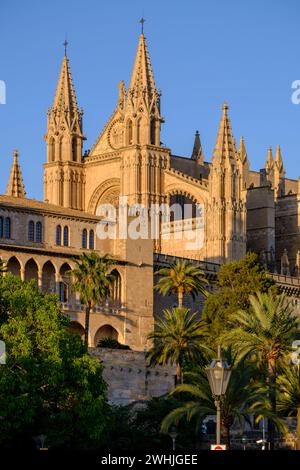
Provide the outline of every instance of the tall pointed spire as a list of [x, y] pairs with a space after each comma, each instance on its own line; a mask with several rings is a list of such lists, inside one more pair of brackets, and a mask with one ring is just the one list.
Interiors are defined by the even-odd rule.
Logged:
[[132, 72], [131, 77], [129, 88], [129, 95], [135, 100], [140, 98], [144, 98], [148, 106], [152, 104], [153, 101], [156, 101], [156, 97], [157, 93], [155, 85], [154, 78], [149, 55], [145, 36], [142, 32], [139, 37], [139, 41], [135, 60]]
[[191, 159], [197, 161], [197, 162], [202, 164], [204, 161], [204, 156], [201, 143], [199, 131], [197, 130], [195, 134], [195, 137], [193, 149], [191, 157]]
[[8, 184], [7, 188], [6, 195], [20, 198], [24, 198], [26, 195], [25, 189], [22, 176], [21, 169], [18, 162], [18, 155], [19, 155], [17, 150], [14, 150], [13, 155], [13, 164], [11, 170]]
[[213, 159], [222, 161], [225, 160], [229, 160], [233, 161], [236, 160], [237, 153], [234, 136], [233, 135], [230, 122], [228, 115], [228, 110], [229, 108], [226, 102], [222, 105], [222, 115], [220, 123], [215, 149], [214, 150]]
[[68, 111], [70, 115], [71, 120], [73, 120], [74, 116], [79, 114], [75, 93], [74, 87], [71, 74], [68, 60], [67, 55], [64, 55], [60, 72], [57, 86], [52, 109], [55, 110], [58, 115], [62, 114], [66, 111]]

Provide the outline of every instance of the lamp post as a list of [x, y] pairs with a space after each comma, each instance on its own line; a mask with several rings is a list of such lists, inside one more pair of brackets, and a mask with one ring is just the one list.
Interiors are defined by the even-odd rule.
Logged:
[[221, 348], [218, 344], [218, 358], [213, 360], [209, 367], [206, 368], [206, 372], [213, 397], [214, 399], [217, 412], [217, 424], [216, 441], [216, 445], [220, 445], [221, 437], [221, 401], [225, 394], [227, 389], [231, 374], [231, 369], [226, 361], [221, 358]]
[[176, 439], [178, 434], [175, 427], [172, 427], [170, 432], [169, 435], [171, 437], [172, 441], [172, 447], [173, 453], [176, 449]]

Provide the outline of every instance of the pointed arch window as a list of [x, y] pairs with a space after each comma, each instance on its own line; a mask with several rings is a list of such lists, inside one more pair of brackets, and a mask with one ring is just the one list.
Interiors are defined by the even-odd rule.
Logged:
[[72, 161], [77, 161], [77, 157], [76, 159], [77, 156], [76, 147], [76, 140], [74, 137], [72, 140]]
[[137, 143], [140, 144], [141, 142], [141, 123], [142, 119], [140, 118], [139, 117], [137, 124]]
[[55, 141], [53, 137], [50, 138], [49, 147], [49, 160], [50, 162], [54, 162], [55, 160]]
[[34, 231], [35, 226], [34, 221], [30, 220], [28, 224], [28, 241], [34, 242], [34, 235], [35, 229]]
[[129, 119], [128, 123], [127, 124], [127, 141], [128, 145], [131, 145], [133, 142], [133, 125], [131, 120]]
[[83, 229], [82, 234], [82, 248], [85, 249], [87, 248], [87, 230], [85, 229]]
[[36, 224], [36, 242], [41, 243], [42, 241], [42, 223], [38, 221]]
[[89, 249], [94, 249], [94, 230], [90, 230], [89, 235]]
[[65, 226], [63, 232], [63, 245], [65, 246], [69, 246], [69, 230], [68, 226]]
[[156, 143], [155, 130], [156, 126], [155, 119], [153, 119], [151, 120], [150, 131], [150, 141], [151, 145], [155, 145]]
[[5, 222], [5, 238], [10, 239], [11, 237], [11, 221], [10, 217], [6, 217]]
[[61, 245], [61, 226], [59, 225], [57, 225], [56, 230], [56, 245], [59, 245], [57, 246]]

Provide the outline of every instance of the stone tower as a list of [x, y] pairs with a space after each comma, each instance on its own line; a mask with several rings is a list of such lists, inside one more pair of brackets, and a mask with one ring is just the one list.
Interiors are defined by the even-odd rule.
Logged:
[[44, 198], [47, 202], [68, 208], [79, 209], [84, 209], [84, 173], [82, 159], [82, 144], [85, 139], [82, 129], [82, 121], [83, 111], [78, 109], [74, 88], [67, 55], [65, 55], [63, 59], [53, 104], [47, 114], [47, 131], [45, 138], [47, 145], [47, 162], [44, 166], [45, 171], [44, 176]]
[[123, 107], [124, 139], [125, 148], [122, 153], [121, 172], [121, 194], [127, 196], [129, 204], [141, 203], [148, 208], [151, 202], [161, 203], [162, 185], [162, 169], [166, 164], [166, 149], [162, 149], [160, 142], [160, 128], [163, 121], [160, 111], [160, 91], [156, 89], [145, 37], [143, 33], [139, 37], [138, 47], [127, 94], [123, 86], [120, 88], [119, 101]]
[[210, 260], [214, 262], [221, 263], [241, 258], [245, 254], [246, 248], [246, 211], [245, 200], [246, 196], [245, 183], [247, 179], [248, 165], [247, 155], [245, 150], [244, 143], [240, 144], [239, 153], [237, 151], [228, 116], [228, 105], [225, 103], [222, 108], [222, 116], [219, 128], [216, 145], [214, 150], [209, 177], [209, 187], [210, 199], [207, 209], [207, 222], [208, 226], [207, 237], [208, 251]]

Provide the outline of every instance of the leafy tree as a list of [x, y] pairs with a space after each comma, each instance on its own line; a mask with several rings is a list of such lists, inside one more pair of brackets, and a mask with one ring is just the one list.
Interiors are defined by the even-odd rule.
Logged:
[[45, 445], [56, 446], [65, 445], [77, 447], [87, 447], [95, 445], [107, 432], [110, 410], [106, 397], [106, 385], [102, 378], [102, 367], [99, 361], [89, 356], [79, 336], [71, 334], [68, 330], [69, 320], [60, 312], [60, 305], [56, 296], [39, 292], [34, 282], [23, 282], [17, 277], [9, 275], [0, 278], [0, 296], [1, 300], [0, 323], [0, 337], [6, 344], [6, 364], [0, 366], [0, 444], [17, 446], [17, 442], [31, 441], [33, 436], [43, 434], [47, 436]]
[[217, 275], [216, 287], [216, 291], [208, 295], [202, 313], [202, 318], [207, 327], [209, 343], [215, 350], [219, 342], [220, 335], [226, 330], [232, 326], [232, 316], [240, 309], [249, 311], [250, 307], [249, 296], [256, 293], [257, 291], [266, 292], [270, 289], [276, 293], [276, 285], [272, 278], [264, 271], [263, 267], [259, 264], [257, 255], [253, 253], [248, 253], [244, 259], [236, 262], [227, 263], [221, 266], [220, 270]]
[[197, 317], [197, 313], [191, 314], [190, 310], [186, 308], [175, 308], [171, 310], [165, 310], [162, 318], [155, 323], [155, 328], [153, 332], [149, 334], [149, 339], [153, 339], [154, 343], [152, 348], [148, 353], [148, 358], [150, 365], [161, 364], [163, 365], [169, 363], [176, 364], [176, 373], [177, 383], [181, 383], [183, 378], [182, 369], [185, 362], [191, 362], [195, 363], [203, 360], [204, 355], [209, 349], [203, 344], [204, 332], [202, 323]]
[[[251, 295], [250, 299], [251, 311], [241, 310], [232, 316], [232, 321], [236, 326], [230, 331], [225, 332], [221, 340], [224, 344], [231, 345], [238, 355], [239, 359], [251, 356], [255, 357], [256, 361], [265, 367], [268, 379], [269, 396], [271, 407], [271, 412], [276, 414], [276, 395], [275, 390], [278, 361], [286, 356], [292, 349], [292, 343], [299, 335], [298, 326], [300, 319], [295, 317], [293, 309], [284, 294], [275, 297], [271, 292], [267, 293], [259, 293], [255, 296]], [[273, 420], [268, 420], [270, 448], [274, 448], [274, 435], [275, 429]]]
[[177, 260], [174, 264], [169, 267], [163, 268], [154, 273], [159, 276], [160, 276], [155, 288], [159, 293], [165, 296], [166, 295], [174, 293], [178, 296], [178, 307], [181, 308], [183, 304], [183, 294], [191, 294], [194, 300], [200, 293], [205, 297], [207, 296], [207, 292], [204, 286], [207, 284], [207, 280], [200, 264], [195, 264], [185, 260]]
[[114, 280], [114, 275], [109, 272], [110, 267], [115, 264], [113, 260], [109, 259], [106, 254], [102, 259], [95, 252], [82, 254], [79, 259], [74, 259], [76, 267], [69, 272], [71, 279], [74, 291], [79, 293], [81, 303], [86, 306], [85, 321], [85, 345], [88, 346], [89, 326], [90, 315], [93, 308], [100, 300], [106, 299], [110, 292], [113, 280]]
[[[170, 426], [177, 424], [180, 420], [185, 419], [189, 422], [193, 420], [198, 432], [203, 419], [207, 416], [216, 414], [216, 409], [207, 377], [204, 367], [198, 367], [195, 371], [186, 375], [187, 379], [189, 383], [178, 385], [171, 394], [177, 396], [181, 399], [178, 407], [170, 412], [164, 419], [161, 426], [162, 432], [168, 432]], [[236, 418], [242, 427], [245, 421], [251, 424], [249, 418], [249, 406], [253, 400], [258, 397], [255, 391], [251, 386], [251, 381], [253, 374], [253, 367], [242, 360], [234, 363], [232, 374], [230, 380], [225, 397], [221, 400], [221, 422], [224, 433], [223, 434], [224, 440], [228, 449], [230, 449], [230, 430]], [[235, 361], [229, 351], [227, 354], [230, 361]], [[188, 399], [185, 401], [182, 400], [184, 398]]]

